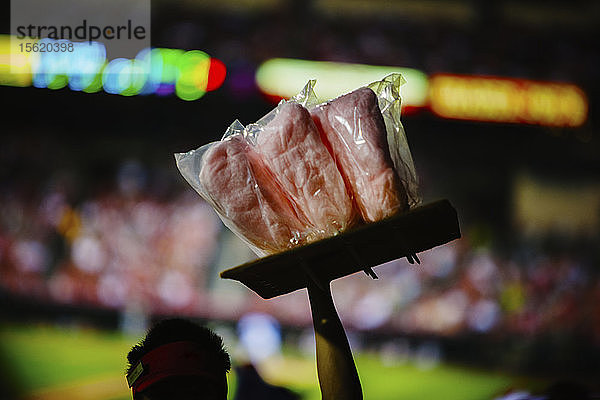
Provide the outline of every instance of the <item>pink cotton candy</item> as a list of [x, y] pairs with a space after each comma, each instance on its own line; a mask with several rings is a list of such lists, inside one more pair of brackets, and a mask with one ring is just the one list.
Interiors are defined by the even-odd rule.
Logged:
[[312, 240], [330, 236], [344, 230], [352, 223], [354, 216], [352, 201], [347, 191], [342, 177], [332, 157], [321, 140], [319, 133], [307, 110], [299, 104], [291, 102], [281, 105], [275, 118], [267, 124], [257, 137], [255, 149], [295, 206], [298, 217], [312, 227]]
[[355, 203], [363, 219], [368, 222], [377, 221], [408, 209], [408, 202], [406, 192], [393, 167], [386, 138], [386, 130], [375, 93], [369, 88], [360, 88], [311, 110], [311, 115], [320, 131], [323, 142], [327, 144], [347, 185], [351, 189]]
[[300, 234], [307, 229], [296, 216], [292, 206], [260, 159], [243, 138], [234, 136], [211, 147], [204, 156], [199, 178], [203, 188], [228, 227], [238, 232], [252, 244], [267, 253], [274, 253], [289, 249], [303, 240]]

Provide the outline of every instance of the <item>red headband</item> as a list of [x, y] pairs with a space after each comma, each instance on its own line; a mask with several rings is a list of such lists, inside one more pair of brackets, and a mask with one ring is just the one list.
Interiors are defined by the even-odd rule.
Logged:
[[196, 343], [188, 341], [181, 341], [163, 345], [147, 353], [136, 366], [132, 372], [127, 375], [127, 381], [134, 394], [142, 391], [151, 385], [168, 377], [175, 376], [202, 376], [210, 379], [219, 385], [226, 384], [226, 377], [215, 373], [213, 368], [211, 368], [200, 345]]

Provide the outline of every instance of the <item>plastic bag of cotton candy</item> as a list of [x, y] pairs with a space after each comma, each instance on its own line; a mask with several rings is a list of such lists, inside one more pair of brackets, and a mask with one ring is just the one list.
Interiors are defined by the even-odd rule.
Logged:
[[419, 203], [416, 173], [400, 118], [401, 101], [400, 86], [405, 82], [399, 74], [392, 74], [381, 80], [322, 104], [317, 104], [314, 92], [315, 81], [310, 81], [298, 95], [280, 104], [257, 122], [244, 126], [237, 120], [229, 127], [220, 141], [207, 144], [191, 152], [175, 154], [177, 166], [187, 181], [216, 211], [226, 226], [249, 245], [258, 256], [276, 253], [338, 234], [355, 226], [380, 220], [405, 212]]

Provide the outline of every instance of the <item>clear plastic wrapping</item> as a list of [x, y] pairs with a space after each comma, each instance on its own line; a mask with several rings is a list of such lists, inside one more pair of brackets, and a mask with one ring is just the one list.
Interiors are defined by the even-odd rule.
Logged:
[[317, 104], [314, 92], [315, 81], [309, 81], [300, 93], [288, 101], [284, 101], [255, 123], [244, 126], [237, 120], [229, 127], [220, 141], [207, 144], [189, 152], [175, 155], [177, 165], [183, 176], [204, 199], [211, 204], [225, 224], [260, 256], [276, 253], [290, 248], [337, 234], [358, 224], [375, 221], [405, 211], [419, 203], [417, 177], [400, 118], [400, 86], [405, 82], [399, 74], [392, 74], [379, 81], [323, 104]]

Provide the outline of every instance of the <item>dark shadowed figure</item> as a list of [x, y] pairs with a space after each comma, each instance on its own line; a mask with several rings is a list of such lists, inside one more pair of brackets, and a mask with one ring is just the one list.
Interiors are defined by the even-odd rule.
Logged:
[[255, 367], [251, 364], [246, 364], [241, 366], [235, 367], [237, 378], [237, 388], [234, 400], [300, 400], [301, 396], [285, 388], [269, 384], [262, 379]]
[[[134, 400], [164, 400], [168, 399], [189, 400], [227, 400], [227, 372], [231, 369], [230, 358], [224, 349], [222, 339], [210, 330], [186, 320], [178, 319], [161, 321], [151, 329], [140, 343], [132, 348], [127, 357], [129, 364], [127, 371], [127, 382], [132, 391]], [[323, 400], [362, 400], [362, 389], [347, 338], [334, 305], [329, 282], [321, 282], [317, 285], [311, 281], [307, 284], [315, 332], [317, 367], [319, 382]], [[236, 400], [249, 400], [253, 399], [270, 400], [297, 399], [292, 392], [266, 384], [252, 367], [243, 367], [239, 370], [241, 387], [236, 394]], [[264, 396], [255, 395], [254, 390], [260, 391]]]
[[155, 325], [141, 342], [133, 347], [127, 357], [129, 364], [127, 371], [127, 380], [135, 400], [190, 399], [223, 400], [227, 398], [227, 382], [226, 375], [231, 366], [229, 354], [224, 349], [221, 337], [206, 328], [182, 319], [172, 319], [162, 321]]

